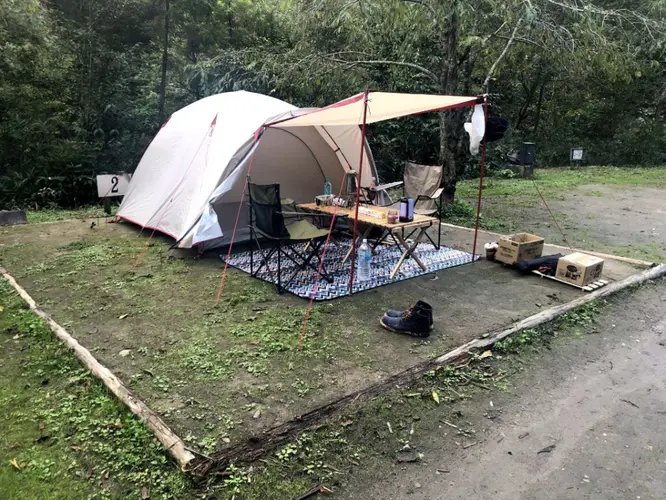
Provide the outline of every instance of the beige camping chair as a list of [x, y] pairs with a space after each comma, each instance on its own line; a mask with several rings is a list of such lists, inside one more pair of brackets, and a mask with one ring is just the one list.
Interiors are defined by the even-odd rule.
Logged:
[[[415, 201], [415, 213], [428, 216], [437, 216], [442, 203], [443, 188], [440, 187], [443, 173], [443, 166], [434, 166], [422, 165], [410, 162], [405, 162], [403, 181], [403, 196], [414, 199]], [[399, 210], [400, 200], [392, 200], [391, 193], [382, 186], [377, 186], [378, 191], [384, 190], [390, 202], [387, 206], [394, 207]], [[438, 224], [438, 236], [436, 244], [427, 232], [426, 235], [433, 245], [438, 249], [441, 247], [441, 224]], [[397, 183], [391, 183], [391, 187], [395, 187]]]

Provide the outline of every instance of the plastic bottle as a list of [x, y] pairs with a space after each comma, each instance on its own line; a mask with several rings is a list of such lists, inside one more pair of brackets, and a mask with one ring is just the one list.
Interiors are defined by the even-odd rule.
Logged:
[[371, 276], [371, 267], [372, 253], [370, 248], [367, 242], [367, 239], [363, 239], [362, 243], [358, 250], [357, 261], [358, 262], [357, 269], [357, 273], [359, 281], [363, 282], [369, 280]]
[[324, 188], [324, 195], [331, 195], [332, 193], [332, 185], [328, 178], [325, 179]]

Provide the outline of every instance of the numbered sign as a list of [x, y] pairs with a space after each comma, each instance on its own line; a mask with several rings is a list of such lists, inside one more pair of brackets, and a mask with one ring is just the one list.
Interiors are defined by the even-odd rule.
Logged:
[[122, 196], [126, 194], [131, 177], [131, 175], [126, 173], [119, 173], [121, 174], [103, 175], [97, 175], [97, 181], [98, 197], [103, 198]]
[[571, 148], [570, 159], [570, 160], [576, 162], [574, 161], [582, 162], [584, 159], [585, 153], [583, 148]]

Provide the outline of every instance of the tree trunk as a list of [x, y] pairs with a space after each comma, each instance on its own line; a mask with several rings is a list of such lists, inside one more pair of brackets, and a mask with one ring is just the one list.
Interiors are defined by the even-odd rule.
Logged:
[[169, 14], [170, 9], [169, 0], [164, 0], [165, 9], [164, 24], [164, 39], [162, 60], [161, 69], [161, 78], [159, 92], [158, 118], [161, 125], [165, 120], [165, 108], [166, 92], [167, 74], [168, 54], [169, 46], [170, 24]]
[[[444, 190], [443, 199], [449, 204], [454, 201], [458, 176], [457, 167], [457, 159], [461, 137], [463, 113], [459, 110], [451, 110], [440, 113], [440, 161], [443, 166], [442, 186]], [[441, 45], [440, 90], [444, 95], [455, 95], [458, 87], [458, 60], [457, 55], [459, 24], [459, 17], [458, 12], [460, 0], [452, 0], [446, 10], [448, 17], [442, 24]]]
[[537, 106], [535, 121], [533, 134], [536, 136], [539, 127], [542, 107], [543, 103], [544, 92], [546, 84], [547, 83], [543, 82], [540, 88]]

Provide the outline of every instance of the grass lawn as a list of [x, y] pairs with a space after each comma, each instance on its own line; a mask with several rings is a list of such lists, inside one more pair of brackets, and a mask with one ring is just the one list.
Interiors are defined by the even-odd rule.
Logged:
[[121, 405], [111, 398], [105, 390], [54, 337], [51, 331], [29, 310], [5, 281], [0, 280], [0, 413], [4, 416], [0, 421], [0, 497], [33, 499], [44, 498], [141, 498], [141, 490], [150, 491], [153, 498], [169, 497], [180, 498], [191, 488], [190, 481], [170, 461], [152, 434]]
[[[335, 301], [316, 304], [308, 322], [303, 349], [297, 349], [307, 301], [288, 295], [276, 295], [271, 285], [230, 268], [220, 306], [214, 304], [222, 267], [218, 258], [176, 259], [169, 257], [170, 240], [155, 237], [134, 274], [130, 270], [147, 237], [126, 224], [98, 224], [75, 220], [67, 222], [28, 225], [1, 231], [0, 261], [44, 308], [169, 424], [190, 446], [206, 454], [230, 448], [271, 427], [284, 422], [455, 347], [486, 331], [498, 321], [498, 314], [470, 325], [455, 319], [457, 313], [469, 317], [469, 301], [459, 300], [458, 313], [450, 306], [444, 327], [426, 342], [388, 334], [379, 327], [378, 317], [392, 304], [408, 302], [409, 298], [398, 297], [402, 290], [408, 297], [451, 281], [427, 276], [421, 279]], [[537, 309], [532, 298], [511, 305], [499, 322], [510, 322], [516, 313], [527, 315]], [[318, 445], [342, 446], [334, 430], [317, 438]], [[302, 477], [295, 471], [294, 489], [304, 491], [311, 487], [309, 476]], [[455, 294], [478, 294], [472, 280], [463, 280]], [[303, 437], [299, 445], [313, 450], [314, 445]], [[478, 272], [470, 266], [462, 266], [457, 272]], [[543, 297], [552, 290], [539, 283]], [[322, 463], [316, 466], [317, 474], [324, 470]]]
[[[666, 261], [666, 243], [663, 232], [663, 201], [666, 197], [666, 168], [644, 168], [584, 167], [573, 169], [537, 169], [534, 180], [558, 223], [553, 220], [532, 181], [521, 179], [502, 179], [490, 177], [485, 182], [480, 226], [487, 230], [503, 233], [527, 231], [544, 236], [550, 242], [566, 246], [568, 242], [575, 247], [656, 262]], [[450, 222], [471, 227], [474, 225], [478, 179], [458, 183], [458, 202], [445, 213], [445, 219]], [[560, 226], [567, 237], [566, 241], [560, 231]]]
[[[51, 209], [27, 210], [26, 213], [29, 225], [38, 223], [63, 221], [75, 219], [98, 218], [103, 219], [110, 216], [105, 214], [104, 209], [101, 205], [93, 205], [74, 209], [67, 210], [63, 209]], [[112, 206], [112, 214], [115, 213], [117, 206]]]
[[[596, 185], [600, 184], [617, 187], [643, 187], [666, 188], [666, 167], [643, 168], [595, 167], [551, 168], [537, 169], [534, 177], [546, 199], [554, 199], [566, 196], [566, 192], [574, 188], [586, 185]], [[538, 194], [529, 180], [519, 179], [504, 179], [489, 177], [485, 183], [483, 193], [484, 199], [512, 197], [511, 202], [525, 203], [529, 201], [538, 202]], [[478, 193], [478, 179], [465, 181], [458, 184], [456, 195], [464, 199], [474, 199]]]

